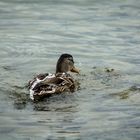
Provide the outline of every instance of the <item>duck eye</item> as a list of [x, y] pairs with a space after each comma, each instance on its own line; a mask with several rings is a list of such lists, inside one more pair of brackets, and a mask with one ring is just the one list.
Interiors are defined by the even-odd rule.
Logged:
[[74, 63], [73, 58], [71, 57], [69, 57], [68, 60]]

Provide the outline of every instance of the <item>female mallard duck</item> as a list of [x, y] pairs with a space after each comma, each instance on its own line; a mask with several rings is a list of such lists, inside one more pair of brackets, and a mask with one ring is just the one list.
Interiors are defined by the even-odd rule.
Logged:
[[68, 54], [62, 54], [58, 60], [57, 62], [56, 69], [56, 73], [54, 74], [44, 73], [46, 74], [40, 74], [36, 76], [33, 80], [29, 82], [30, 99], [31, 98], [33, 100], [39, 100], [45, 97], [47, 97], [53, 94], [58, 94], [66, 91], [70, 92], [74, 92], [74, 91], [76, 87], [76, 83], [72, 76], [66, 72], [72, 71], [71, 72], [79, 73], [79, 70], [75, 68], [74, 63], [74, 61], [72, 55]]

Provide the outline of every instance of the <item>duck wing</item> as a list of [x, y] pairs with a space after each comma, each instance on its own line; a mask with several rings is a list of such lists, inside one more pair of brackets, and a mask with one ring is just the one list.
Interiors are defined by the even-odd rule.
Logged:
[[[72, 77], [68, 74], [64, 73], [60, 73], [55, 75], [54, 74], [50, 75], [46, 74], [46, 76], [44, 75], [42, 75], [38, 77], [38, 76], [31, 82], [29, 90], [30, 90], [30, 98], [33, 100], [39, 100], [45, 97], [48, 97], [54, 94], [57, 94], [67, 91], [73, 92], [75, 87], [74, 85], [74, 81]], [[39, 78], [42, 77], [44, 78]]]

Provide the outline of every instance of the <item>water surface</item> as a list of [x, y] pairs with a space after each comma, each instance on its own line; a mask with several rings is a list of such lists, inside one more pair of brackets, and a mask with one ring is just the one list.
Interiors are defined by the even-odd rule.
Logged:
[[[0, 0], [0, 74], [1, 78], [0, 85], [0, 137], [4, 140], [39, 140], [77, 140], [84, 139], [91, 140], [95, 139], [104, 140], [140, 140], [140, 62], [140, 1], [136, 0], [105, 0], [58, 0], [4, 0]], [[34, 103], [29, 100], [29, 93], [25, 87], [28, 81], [35, 75], [44, 72], [55, 72], [55, 65], [58, 58], [61, 53], [68, 53], [72, 54], [75, 60], [75, 64], [81, 71], [81, 75], [74, 75], [75, 79], [78, 79], [81, 84], [80, 89], [73, 94], [65, 94], [58, 96], [54, 96], [42, 102]]]

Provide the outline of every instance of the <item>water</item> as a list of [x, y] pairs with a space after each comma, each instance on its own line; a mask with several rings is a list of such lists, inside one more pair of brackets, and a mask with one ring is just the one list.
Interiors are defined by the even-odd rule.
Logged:
[[[136, 0], [85, 0], [39, 0], [0, 0], [0, 75], [1, 79], [0, 84], [0, 139], [5, 140], [63, 140], [78, 140], [82, 139], [93, 140], [139, 140], [140, 138], [140, 59], [140, 1]], [[54, 96], [42, 102], [36, 103], [32, 103], [29, 99], [29, 93], [25, 87], [27, 83], [36, 74], [44, 72], [54, 72], [57, 59], [64, 52], [72, 54], [75, 60], [75, 65], [81, 70], [80, 75], [74, 75], [75, 79], [78, 79], [81, 84], [80, 89], [73, 94], [65, 94], [58, 96]]]

